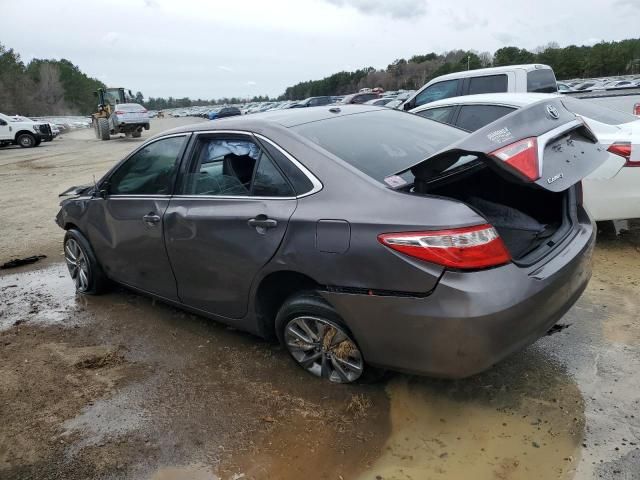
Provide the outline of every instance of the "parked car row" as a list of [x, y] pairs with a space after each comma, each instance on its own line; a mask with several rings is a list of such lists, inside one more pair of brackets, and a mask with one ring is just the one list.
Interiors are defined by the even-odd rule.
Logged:
[[560, 93], [598, 90], [612, 90], [625, 89], [640, 88], [640, 75], [629, 75], [627, 76], [623, 76], [603, 78], [585, 79], [580, 79], [568, 80], [561, 82], [563, 88], [559, 88]]

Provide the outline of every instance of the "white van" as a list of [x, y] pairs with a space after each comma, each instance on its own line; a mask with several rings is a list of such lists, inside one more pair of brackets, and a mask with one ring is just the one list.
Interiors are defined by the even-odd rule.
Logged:
[[557, 92], [557, 84], [554, 72], [551, 67], [541, 64], [527, 64], [462, 71], [436, 77], [430, 81], [402, 104], [402, 109], [409, 110], [433, 101], [459, 96], [486, 93], [521, 92], [552, 93]]

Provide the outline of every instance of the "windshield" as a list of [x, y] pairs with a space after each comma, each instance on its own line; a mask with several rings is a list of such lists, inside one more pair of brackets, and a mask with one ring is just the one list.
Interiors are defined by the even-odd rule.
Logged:
[[411, 114], [394, 110], [384, 109], [337, 117], [300, 125], [292, 128], [297, 132], [329, 152], [373, 178], [382, 182], [388, 177], [417, 163], [463, 137], [467, 134], [454, 128]]

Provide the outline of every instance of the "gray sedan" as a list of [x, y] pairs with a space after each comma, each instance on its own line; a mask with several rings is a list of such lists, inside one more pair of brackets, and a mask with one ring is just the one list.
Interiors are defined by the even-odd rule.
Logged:
[[547, 100], [522, 109], [468, 136], [452, 127], [400, 111], [364, 106], [324, 107], [276, 111], [184, 127], [155, 136], [112, 168], [96, 185], [72, 188], [65, 192], [56, 223], [65, 230], [64, 251], [70, 274], [79, 293], [96, 294], [113, 281], [185, 309], [267, 338], [278, 338], [297, 362], [310, 373], [337, 383], [353, 382], [382, 368], [439, 376], [462, 377], [477, 373], [542, 336], [577, 300], [589, 280], [595, 229], [581, 204], [580, 181], [606, 158], [589, 129], [557, 100]]

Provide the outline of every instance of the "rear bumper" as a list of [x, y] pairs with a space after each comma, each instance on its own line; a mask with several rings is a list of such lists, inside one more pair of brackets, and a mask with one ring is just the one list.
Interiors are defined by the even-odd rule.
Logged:
[[512, 264], [493, 269], [475, 272], [460, 272], [446, 271], [432, 294], [424, 298], [360, 295], [330, 292], [322, 293], [337, 310], [353, 333], [368, 363], [390, 369], [433, 376], [461, 378], [483, 371], [510, 354], [536, 341], [570, 309], [587, 286], [591, 273], [591, 259], [595, 238], [594, 227], [587, 222], [562, 247], [555, 256], [528, 269], [520, 268]]

